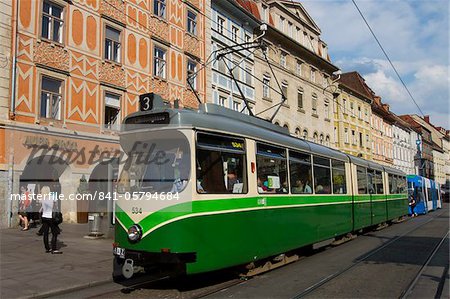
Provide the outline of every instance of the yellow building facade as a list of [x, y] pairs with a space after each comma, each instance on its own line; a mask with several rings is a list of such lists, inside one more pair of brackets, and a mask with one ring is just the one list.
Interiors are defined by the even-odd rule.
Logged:
[[334, 136], [336, 148], [349, 154], [370, 160], [372, 159], [372, 134], [370, 121], [372, 116], [371, 105], [372, 101], [370, 89], [365, 85], [364, 80], [357, 72], [343, 73], [338, 80], [339, 95], [335, 100], [333, 104], [334, 116]]

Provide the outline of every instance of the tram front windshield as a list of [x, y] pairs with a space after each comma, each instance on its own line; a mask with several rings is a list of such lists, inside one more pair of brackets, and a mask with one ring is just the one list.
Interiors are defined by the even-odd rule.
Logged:
[[118, 193], [133, 192], [148, 192], [153, 193], [170, 192], [175, 193], [184, 190], [188, 182], [190, 175], [190, 153], [188, 140], [183, 136], [177, 136], [178, 138], [151, 139], [147, 141], [135, 141], [125, 163], [119, 180], [117, 189]]

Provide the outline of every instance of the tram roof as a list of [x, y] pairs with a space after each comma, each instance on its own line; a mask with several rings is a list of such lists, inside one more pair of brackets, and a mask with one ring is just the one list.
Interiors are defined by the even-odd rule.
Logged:
[[[185, 127], [190, 127], [198, 129], [213, 130], [221, 131], [233, 135], [250, 136], [258, 140], [277, 144], [291, 148], [316, 154], [344, 161], [348, 161], [347, 155], [339, 151], [311, 142], [291, 136], [287, 128], [281, 127], [261, 118], [251, 116], [214, 104], [201, 104], [198, 110], [165, 108], [163, 107], [154, 109], [150, 111], [140, 112], [133, 113], [125, 118], [124, 124], [132, 124], [145, 125], [145, 117], [155, 114], [168, 113], [170, 120], [170, 124], [160, 124], [156, 126]], [[124, 131], [131, 130], [125, 126]], [[132, 119], [140, 119], [137, 123]]]
[[[164, 105], [157, 107], [151, 111], [137, 112], [130, 115], [125, 118], [124, 123], [129, 124], [135, 123], [144, 125], [146, 116], [157, 115], [163, 113], [169, 114], [169, 127], [191, 127], [197, 129], [213, 130], [225, 132], [233, 135], [250, 136], [256, 139], [270, 143], [274, 143], [285, 146], [289, 148], [296, 149], [344, 161], [350, 161], [354, 164], [382, 171], [384, 170], [393, 174], [406, 175], [398, 170], [387, 166], [383, 166], [374, 162], [362, 159], [316, 143], [307, 141], [291, 136], [287, 128], [281, 127], [261, 118], [251, 116], [214, 104], [207, 103], [200, 105], [198, 110], [184, 109], [174, 109]], [[167, 126], [167, 124], [160, 124], [157, 126]], [[133, 119], [141, 119], [134, 123]], [[124, 131], [127, 131], [126, 126]]]

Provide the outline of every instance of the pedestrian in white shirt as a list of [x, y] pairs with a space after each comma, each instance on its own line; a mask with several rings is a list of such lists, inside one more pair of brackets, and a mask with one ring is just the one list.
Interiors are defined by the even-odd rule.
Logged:
[[[42, 215], [42, 219], [43, 227], [42, 225], [43, 236], [43, 240], [45, 248], [47, 253], [58, 254], [63, 253], [56, 248], [57, 243], [57, 236], [59, 232], [58, 227], [53, 218], [53, 208], [56, 203], [57, 205], [56, 199], [57, 201], [55, 194], [52, 192], [50, 192], [50, 188], [48, 186], [44, 186], [41, 190], [41, 200], [42, 208], [41, 206]], [[51, 249], [49, 245], [48, 240], [49, 229], [51, 229], [52, 236], [51, 245]]]

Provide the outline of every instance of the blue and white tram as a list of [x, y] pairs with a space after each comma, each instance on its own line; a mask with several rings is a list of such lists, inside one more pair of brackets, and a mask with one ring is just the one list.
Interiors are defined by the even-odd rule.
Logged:
[[409, 207], [409, 213], [410, 215], [414, 213], [419, 214], [424, 214], [442, 207], [439, 186], [436, 182], [430, 179], [421, 176], [415, 175], [407, 175], [408, 187], [408, 193], [414, 197], [416, 204], [413, 211]]

